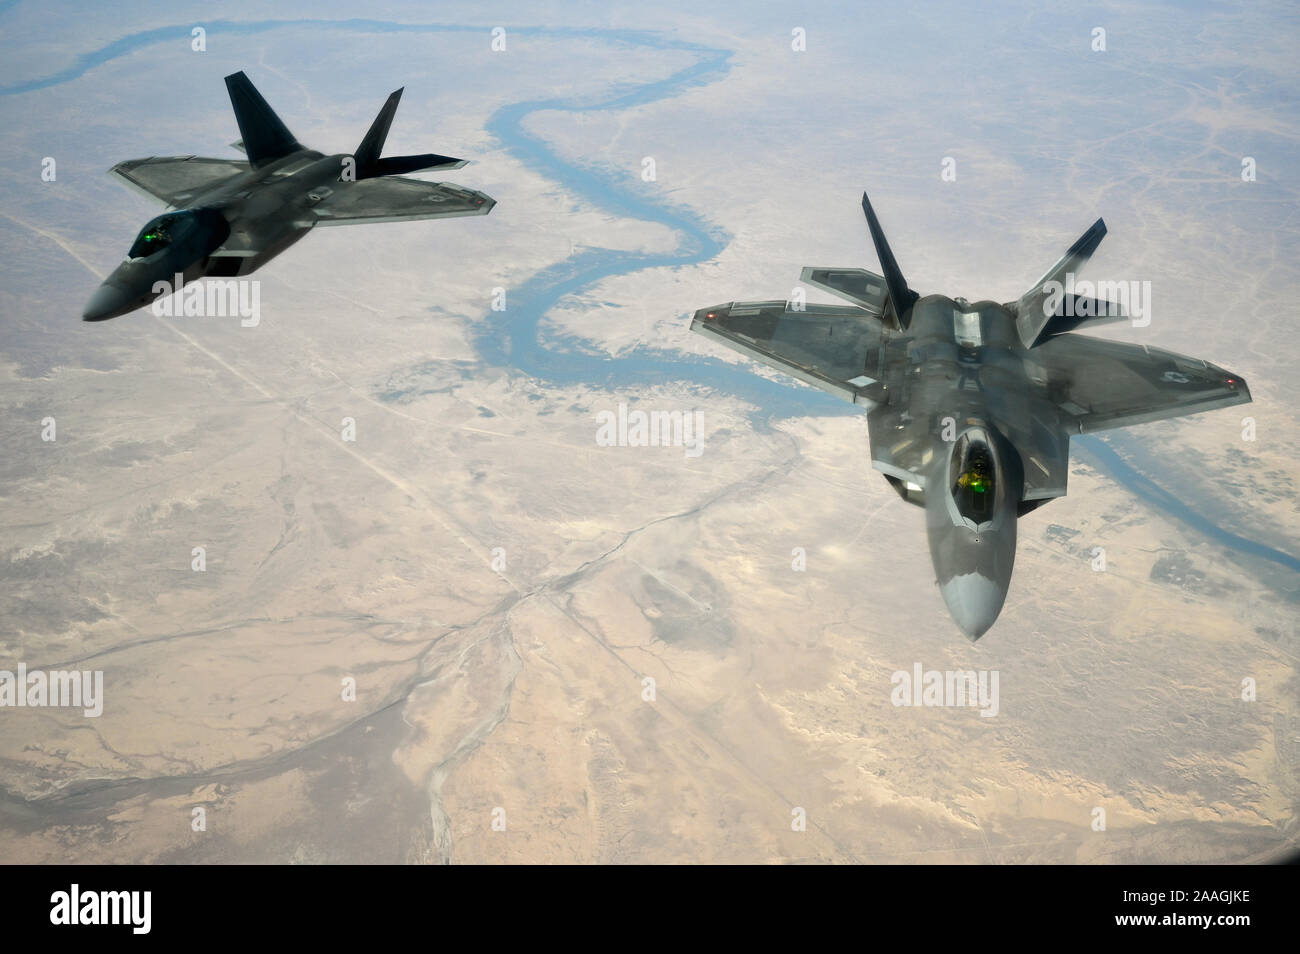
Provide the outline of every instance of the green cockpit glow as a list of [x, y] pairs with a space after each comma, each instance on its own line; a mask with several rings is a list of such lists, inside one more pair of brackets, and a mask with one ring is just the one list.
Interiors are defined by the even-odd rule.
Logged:
[[963, 438], [955, 449], [955, 462], [959, 467], [958, 476], [952, 488], [953, 498], [962, 516], [980, 523], [990, 519], [992, 514], [992, 498], [995, 480], [993, 461], [989, 448], [983, 441], [974, 441]]
[[147, 257], [167, 247], [173, 240], [172, 230], [181, 222], [181, 215], [173, 213], [159, 217], [147, 224], [138, 236], [128, 253], [128, 257], [133, 258]]

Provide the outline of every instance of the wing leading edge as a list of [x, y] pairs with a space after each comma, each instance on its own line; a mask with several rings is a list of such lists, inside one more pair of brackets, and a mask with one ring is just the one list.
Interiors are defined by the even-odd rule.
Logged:
[[1081, 433], [1171, 418], [1251, 402], [1249, 387], [1242, 377], [1205, 361], [1146, 346], [1111, 341], [1075, 334], [1059, 334], [1025, 354], [1026, 369], [1031, 379], [1046, 386], [1048, 393]]
[[197, 196], [235, 177], [250, 172], [248, 161], [190, 156], [171, 157], [152, 157], [121, 162], [110, 168], [110, 173], [134, 189], [171, 207], [180, 208], [186, 206]]
[[691, 324], [691, 330], [851, 403], [874, 408], [880, 396], [875, 370], [882, 341], [881, 323], [860, 307], [811, 304], [798, 307], [786, 301], [760, 302], [734, 302], [696, 311]]

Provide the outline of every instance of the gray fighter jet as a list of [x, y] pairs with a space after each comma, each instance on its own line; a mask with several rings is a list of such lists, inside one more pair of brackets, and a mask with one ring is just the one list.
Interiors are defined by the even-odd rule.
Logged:
[[232, 145], [246, 154], [246, 160], [185, 156], [145, 158], [121, 162], [110, 171], [131, 186], [168, 205], [168, 210], [148, 223], [134, 240], [125, 259], [95, 292], [84, 310], [83, 320], [98, 321], [123, 315], [174, 291], [178, 274], [183, 285], [205, 276], [229, 278], [250, 274], [318, 226], [401, 221], [487, 214], [495, 204], [488, 195], [449, 184], [406, 178], [402, 174], [431, 169], [456, 169], [466, 161], [436, 154], [380, 157], [402, 90], [392, 92], [355, 153], [328, 155], [301, 146], [242, 71], [225, 78], [242, 139]]
[[1126, 318], [1124, 304], [1072, 294], [1073, 273], [1088, 260], [1107, 231], [1100, 218], [1019, 301], [1002, 303], [916, 294], [905, 281], [865, 193], [862, 205], [884, 276], [853, 268], [804, 268], [800, 280], [853, 303], [849, 306], [778, 301], [734, 302], [696, 311], [691, 329], [867, 410], [872, 463], [904, 500], [923, 507], [936, 579], [952, 617], [972, 641], [985, 634], [999, 615], [1008, 592], [1016, 548], [1017, 519], [1067, 491], [1070, 436], [1250, 402], [1247, 383], [1238, 375], [1200, 360], [1148, 347], [1082, 336], [1074, 330]]

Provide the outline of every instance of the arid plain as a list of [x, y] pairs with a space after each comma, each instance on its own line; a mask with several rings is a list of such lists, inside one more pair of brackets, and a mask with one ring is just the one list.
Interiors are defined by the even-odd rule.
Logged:
[[[148, 42], [44, 88], [0, 96], [15, 131], [0, 148], [0, 408], [0, 667], [103, 670], [104, 715], [53, 709], [0, 709], [0, 860], [19, 862], [1247, 862], [1294, 850], [1300, 786], [1300, 640], [1297, 636], [1295, 298], [1300, 289], [1294, 108], [1272, 101], [1297, 72], [1283, 42], [1247, 19], [1200, 36], [1155, 12], [1116, 14], [1110, 52], [1091, 54], [1083, 21], [966, 23], [961, 34], [1040, 74], [1037, 86], [974, 73], [962, 93], [978, 117], [948, 101], [924, 124], [915, 115], [947, 88], [938, 69], [907, 90], [885, 62], [855, 57], [869, 30], [809, 16], [807, 51], [790, 50], [791, 23], [774, 5], [741, 24], [674, 8], [674, 30], [657, 14], [512, 35], [507, 52], [490, 52], [490, 25], [465, 7], [462, 30], [297, 24], [211, 36], [208, 53], [191, 53], [183, 3], [175, 41]], [[867, 186], [908, 276], [921, 290], [1013, 299], [1100, 213], [1112, 231], [1093, 263], [1100, 275], [1151, 280], [1159, 298], [1151, 326], [1107, 333], [1207, 358], [1247, 377], [1254, 405], [1118, 433], [1106, 446], [1214, 530], [1154, 502], [1081, 443], [1066, 496], [1023, 520], [1013, 590], [998, 625], [973, 645], [953, 627], [932, 579], [920, 511], [903, 504], [868, 463], [866, 419], [794, 383], [746, 391], [752, 368], [687, 333], [688, 313], [712, 302], [790, 295], [802, 265], [875, 266], [856, 201]], [[228, 155], [236, 132], [220, 77], [244, 68], [300, 139], [319, 148], [349, 149], [392, 87], [407, 86], [391, 139], [393, 152], [445, 151], [476, 162], [444, 177], [498, 199], [490, 217], [317, 231], [261, 273], [261, 323], [133, 315], [94, 327], [77, 321], [81, 304], [155, 208], [102, 175], [117, 160], [148, 154]], [[668, 258], [690, 243], [677, 229], [627, 208], [626, 194], [697, 220], [722, 248], [706, 261], [596, 274], [530, 323], [537, 278], [589, 252]], [[999, 672], [1000, 711], [893, 706], [891, 675], [923, 668]], [[701, 415], [705, 448], [600, 446], [597, 419], [619, 407]], [[3, 86], [54, 74], [112, 39], [159, 25], [91, 22], [65, 37], [55, 64], [16, 50]], [[547, 102], [521, 124], [569, 173], [540, 164], [488, 120], [519, 101]], [[637, 28], [731, 55], [696, 82], [635, 96], [710, 54], [628, 38]], [[165, 122], [125, 94], [145, 64], [178, 92]], [[1250, 72], [1232, 72], [1242, 37], [1262, 44]], [[20, 7], [3, 47], [41, 29]], [[947, 34], [914, 23], [912, 53]], [[938, 45], [925, 55], [961, 64], [967, 47]], [[1223, 535], [1265, 546], [1285, 559], [1251, 555]], [[1259, 158], [1259, 181], [1242, 182], [1240, 156]], [[40, 158], [59, 158], [57, 182], [40, 182]], [[1071, 114], [1099, 127], [1080, 149]], [[957, 156], [957, 182], [938, 176], [947, 155]]]

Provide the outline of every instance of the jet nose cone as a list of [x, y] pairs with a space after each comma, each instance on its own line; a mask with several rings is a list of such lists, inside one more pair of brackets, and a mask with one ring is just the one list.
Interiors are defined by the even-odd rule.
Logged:
[[133, 310], [135, 306], [127, 291], [115, 285], [104, 283], [94, 293], [83, 310], [82, 319], [86, 321], [100, 321], [119, 316]]
[[956, 576], [941, 584], [941, 592], [954, 620], [972, 642], [977, 640], [993, 625], [1001, 611], [1008, 587], [978, 573]]

